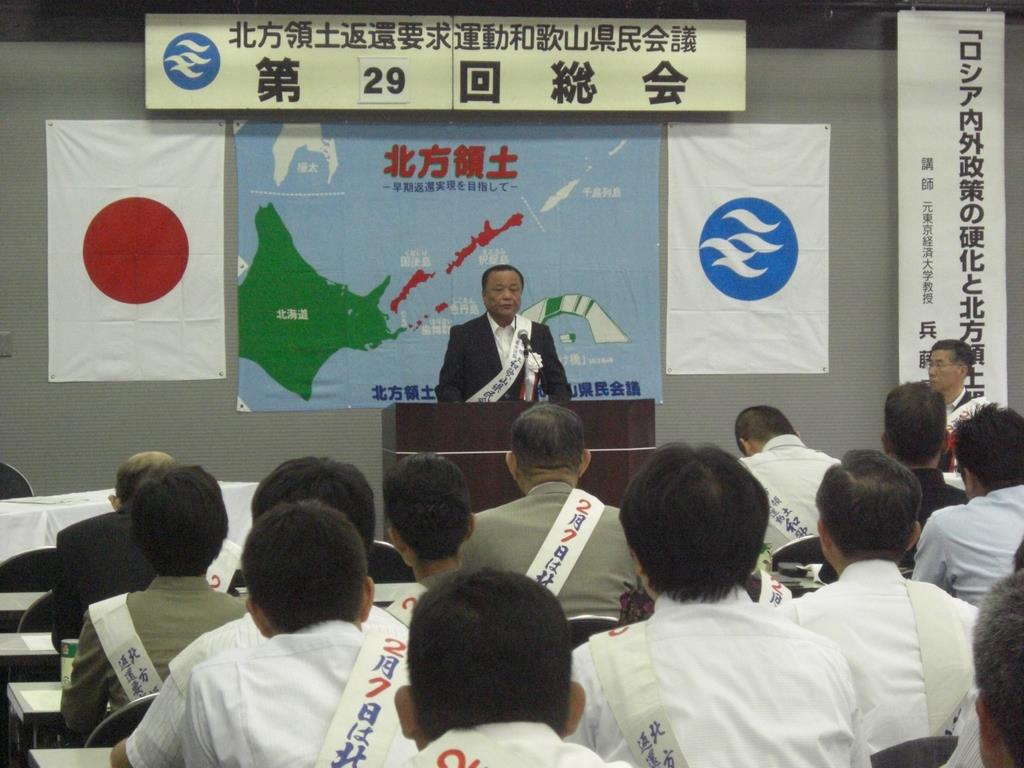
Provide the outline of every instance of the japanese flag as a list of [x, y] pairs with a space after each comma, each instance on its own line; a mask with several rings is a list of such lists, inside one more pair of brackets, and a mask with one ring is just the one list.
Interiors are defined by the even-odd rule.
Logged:
[[225, 377], [223, 214], [224, 125], [216, 122], [116, 121], [47, 121], [49, 356], [49, 381], [174, 380], [221, 378]]

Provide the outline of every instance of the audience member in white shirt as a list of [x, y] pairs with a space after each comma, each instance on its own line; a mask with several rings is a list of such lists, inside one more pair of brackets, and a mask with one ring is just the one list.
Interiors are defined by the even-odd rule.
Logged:
[[[130, 737], [114, 747], [110, 758], [113, 768], [179, 768], [184, 765], [181, 749], [181, 733], [185, 709], [185, 698], [192, 669], [201, 662], [229, 649], [254, 647], [266, 641], [249, 614], [199, 637], [169, 663], [171, 674], [139, 726]], [[368, 556], [373, 543], [375, 514], [373, 492], [362, 473], [352, 465], [325, 458], [304, 457], [284, 461], [261, 481], [251, 501], [253, 522], [279, 503], [315, 499], [343, 512], [358, 530]], [[404, 635], [407, 630], [399, 621], [381, 608], [373, 607], [364, 628]]]
[[800, 625], [836, 641], [849, 661], [862, 715], [864, 737], [871, 753], [914, 739], [954, 732], [963, 707], [973, 706], [971, 634], [977, 609], [930, 584], [906, 582], [896, 565], [920, 535], [920, 525], [916, 519], [922, 493], [916, 478], [906, 467], [876, 451], [862, 450], [848, 452], [840, 464], [827, 470], [816, 497], [820, 515], [818, 529], [825, 557], [839, 575], [839, 580], [780, 608]]
[[627, 768], [626, 763], [606, 763], [587, 749], [561, 740], [577, 724], [583, 708], [582, 688], [570, 679], [571, 647], [570, 629], [556, 597], [533, 580], [518, 574], [487, 569], [472, 573], [461, 573], [426, 592], [415, 609], [409, 635], [409, 685], [397, 691], [396, 704], [404, 733], [423, 751], [406, 765], [427, 768], [449, 764], [444, 755], [454, 756], [450, 764], [513, 768], [532, 765], [538, 768], [583, 768], [610, 765]]
[[315, 500], [279, 504], [254, 522], [243, 551], [242, 562], [249, 593], [247, 607], [261, 633], [270, 639], [259, 647], [230, 650], [193, 668], [188, 689], [182, 748], [187, 767], [236, 768], [311, 765], [324, 757], [383, 766], [397, 766], [415, 752], [413, 744], [401, 738], [393, 699], [404, 673], [405, 642], [382, 634], [366, 635], [359, 630], [372, 608], [374, 586], [367, 574], [366, 551], [354, 526], [342, 513]]
[[655, 598], [655, 612], [650, 620], [595, 637], [574, 652], [574, 677], [587, 691], [584, 718], [570, 739], [593, 749], [604, 758], [626, 760], [637, 767], [683, 757], [690, 767], [761, 765], [812, 768], [868, 765], [849, 667], [837, 645], [788, 621], [775, 609], [752, 603], [742, 588], [759, 555], [768, 516], [768, 501], [761, 485], [736, 459], [717, 448], [669, 444], [658, 449], [630, 482], [622, 503], [620, 519], [644, 586]]

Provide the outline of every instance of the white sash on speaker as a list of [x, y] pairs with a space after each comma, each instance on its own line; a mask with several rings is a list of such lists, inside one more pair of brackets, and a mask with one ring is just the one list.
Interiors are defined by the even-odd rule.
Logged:
[[127, 594], [122, 594], [90, 605], [88, 613], [105, 654], [123, 690], [130, 701], [158, 691], [162, 684], [162, 680], [141, 642], [126, 604]]
[[383, 766], [399, 726], [394, 700], [396, 690], [407, 683], [407, 646], [404, 641], [378, 633], [371, 633], [366, 636], [327, 732], [315, 768], [330, 768], [333, 764], [358, 765], [362, 768], [379, 768]]
[[426, 591], [426, 587], [421, 584], [416, 583], [409, 586], [408, 590], [398, 595], [394, 601], [389, 604], [385, 610], [389, 613], [405, 626], [409, 626], [411, 619], [413, 610], [418, 601], [419, 597]]
[[665, 712], [646, 641], [646, 625], [642, 622], [593, 636], [588, 641], [601, 688], [636, 764], [640, 766], [664, 764], [666, 755], [670, 755], [677, 768], [688, 768], [688, 764]]
[[241, 559], [242, 549], [239, 545], [229, 539], [224, 539], [220, 553], [207, 570], [206, 578], [211, 588], [219, 592], [226, 593], [237, 570]]
[[[515, 381], [523, 367], [525, 355], [523, 342], [518, 335], [514, 339], [508, 359], [504, 361], [502, 370], [487, 384], [474, 394], [468, 398], [466, 402], [495, 402], [502, 398]], [[532, 321], [517, 314], [515, 320], [517, 330], [524, 330], [529, 338], [532, 331]], [[526, 382], [531, 385], [526, 390], [532, 393], [531, 375], [528, 367]]]
[[932, 584], [907, 580], [906, 585], [914, 615], [921, 654], [926, 696], [929, 730], [929, 735], [941, 735], [951, 726], [971, 685], [973, 674], [972, 657], [962, 630], [962, 625], [953, 602], [945, 592]]
[[606, 507], [599, 499], [579, 489], [574, 489], [559, 512], [541, 547], [527, 571], [528, 575], [557, 596], [560, 592], [594, 531]]
[[469, 730], [460, 730], [447, 733], [431, 743], [406, 764], [420, 768], [524, 768], [521, 757], [516, 755], [499, 743], [475, 731]]

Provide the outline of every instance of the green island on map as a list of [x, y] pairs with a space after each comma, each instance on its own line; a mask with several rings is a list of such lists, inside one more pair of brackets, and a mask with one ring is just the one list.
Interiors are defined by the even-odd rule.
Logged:
[[255, 217], [258, 245], [247, 274], [238, 291], [240, 356], [258, 364], [281, 386], [308, 401], [311, 397], [314, 378], [324, 363], [340, 349], [369, 350], [397, 337], [404, 329], [392, 331], [388, 328], [387, 315], [377, 306], [390, 281], [389, 276], [365, 296], [356, 295], [344, 284], [331, 282], [317, 273], [295, 248], [292, 237], [273, 205], [269, 204], [257, 210]]

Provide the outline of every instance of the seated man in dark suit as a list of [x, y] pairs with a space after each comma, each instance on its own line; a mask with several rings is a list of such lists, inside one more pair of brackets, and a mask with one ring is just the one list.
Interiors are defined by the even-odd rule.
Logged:
[[114, 511], [76, 523], [60, 531], [57, 536], [58, 570], [53, 589], [53, 605], [54, 617], [52, 641], [58, 651], [62, 640], [78, 638], [83, 624], [83, 614], [90, 604], [122, 593], [145, 590], [155, 576], [154, 568], [130, 539], [130, 504], [137, 489], [148, 479], [172, 466], [175, 461], [168, 454], [154, 451], [135, 454], [120, 465], [116, 473], [115, 494], [109, 498]]
[[564, 401], [571, 399], [571, 392], [550, 331], [545, 325], [533, 322], [518, 314], [525, 280], [517, 268], [507, 265], [497, 265], [486, 270], [482, 277], [482, 298], [487, 313], [466, 323], [452, 327], [436, 393], [439, 402], [491, 402], [499, 400], [534, 400], [538, 382], [551, 400]]
[[[881, 438], [885, 453], [907, 467], [918, 479], [922, 492], [918, 521], [923, 528], [933, 511], [944, 507], [967, 503], [966, 494], [959, 489], [946, 484], [938, 467], [941, 454], [946, 447], [946, 414], [942, 395], [924, 381], [900, 385], [889, 392], [886, 399], [884, 413], [884, 431]], [[906, 567], [913, 567], [916, 546], [909, 549], [900, 565]]]

